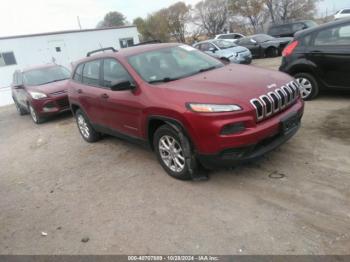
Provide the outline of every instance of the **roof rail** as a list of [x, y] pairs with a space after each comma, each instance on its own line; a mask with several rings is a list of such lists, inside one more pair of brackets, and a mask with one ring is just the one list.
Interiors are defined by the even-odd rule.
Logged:
[[105, 47], [107, 48], [103, 48], [91, 51], [87, 53], [87, 57], [89, 57], [93, 54], [99, 52], [103, 52], [109, 50], [113, 51], [114, 52], [118, 52], [115, 48], [111, 47]]
[[149, 41], [142, 42], [134, 45], [132, 46], [137, 46], [151, 44], [163, 43], [159, 40], [151, 40]]

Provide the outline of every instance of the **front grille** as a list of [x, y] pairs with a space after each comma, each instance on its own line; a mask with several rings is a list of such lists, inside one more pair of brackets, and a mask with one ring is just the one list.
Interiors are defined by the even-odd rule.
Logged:
[[69, 102], [68, 98], [64, 98], [56, 100], [56, 102], [60, 108], [64, 108], [69, 107]]
[[261, 121], [273, 115], [274, 115], [280, 111], [285, 109], [295, 102], [299, 95], [299, 86], [296, 82], [292, 81], [284, 86], [257, 98], [252, 99], [250, 102], [253, 106], [256, 112], [257, 121]]

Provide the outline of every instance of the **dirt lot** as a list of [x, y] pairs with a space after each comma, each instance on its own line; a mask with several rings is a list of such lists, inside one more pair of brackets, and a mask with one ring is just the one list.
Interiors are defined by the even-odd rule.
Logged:
[[[0, 107], [0, 254], [174, 254], [178, 253], [215, 254], [350, 254], [350, 94], [337, 94], [325, 94], [315, 101], [307, 103], [302, 129], [291, 141], [257, 162], [227, 170], [212, 171], [210, 180], [206, 182], [181, 182], [168, 177], [157, 162], [155, 156], [147, 150], [109, 136], [95, 144], [84, 143], [69, 113], [39, 126], [34, 125], [28, 116], [20, 117], [16, 112], [14, 106]], [[279, 64], [279, 59], [257, 60], [255, 64], [272, 68]], [[81, 238], [89, 238], [89, 242], [83, 243]]]

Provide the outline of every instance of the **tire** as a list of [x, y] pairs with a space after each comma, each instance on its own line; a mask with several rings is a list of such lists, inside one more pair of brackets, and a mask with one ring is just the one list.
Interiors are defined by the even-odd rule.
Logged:
[[17, 111], [21, 116], [27, 114], [27, 110], [26, 110], [18, 103], [16, 99], [13, 98]]
[[101, 139], [101, 134], [94, 129], [90, 123], [87, 116], [79, 109], [75, 112], [75, 116], [78, 128], [79, 131], [84, 140], [90, 143], [96, 142]]
[[294, 76], [296, 80], [300, 85], [300, 90], [302, 98], [307, 101], [316, 98], [319, 93], [319, 86], [317, 81], [314, 76], [308, 73], [298, 73], [294, 75]]
[[277, 48], [273, 47], [269, 47], [266, 51], [266, 57], [269, 58], [277, 57], [279, 52]]
[[197, 173], [197, 161], [193, 154], [193, 150], [190, 148], [188, 153], [190, 157], [185, 158], [185, 150], [186, 146], [183, 141], [181, 142], [180, 136], [184, 136], [183, 131], [178, 131], [168, 125], [163, 125], [157, 129], [154, 135], [153, 142], [154, 148], [159, 162], [165, 171], [172, 177], [181, 180], [191, 180], [193, 175]]
[[44, 118], [39, 115], [31, 104], [28, 105], [30, 115], [32, 119], [35, 124], [40, 124], [44, 122], [45, 120]]

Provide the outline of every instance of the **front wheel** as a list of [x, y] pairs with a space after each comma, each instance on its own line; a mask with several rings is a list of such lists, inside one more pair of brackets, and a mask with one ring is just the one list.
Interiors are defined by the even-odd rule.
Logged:
[[32, 119], [34, 123], [39, 124], [43, 123], [45, 120], [44, 118], [40, 116], [31, 104], [29, 104], [29, 111]]
[[186, 157], [185, 146], [179, 137], [184, 135], [178, 131], [174, 130], [175, 129], [168, 125], [164, 125], [157, 129], [154, 135], [153, 143], [158, 160], [165, 171], [171, 176], [177, 179], [184, 180], [189, 180], [192, 178], [191, 173], [192, 171], [192, 175], [197, 171], [196, 164], [196, 160], [191, 149], [187, 149], [189, 150]]
[[311, 100], [315, 98], [318, 94], [319, 92], [319, 88], [318, 84], [316, 80], [311, 74], [307, 73], [297, 73], [294, 77], [299, 84], [300, 86], [300, 91], [301, 95], [304, 100]]
[[269, 58], [277, 57], [279, 53], [278, 49], [274, 47], [269, 47], [266, 52], [266, 57]]
[[75, 114], [76, 120], [79, 131], [84, 140], [90, 143], [92, 143], [97, 141], [100, 139], [101, 135], [96, 131], [94, 129], [90, 123], [86, 115], [79, 109], [75, 112]]

